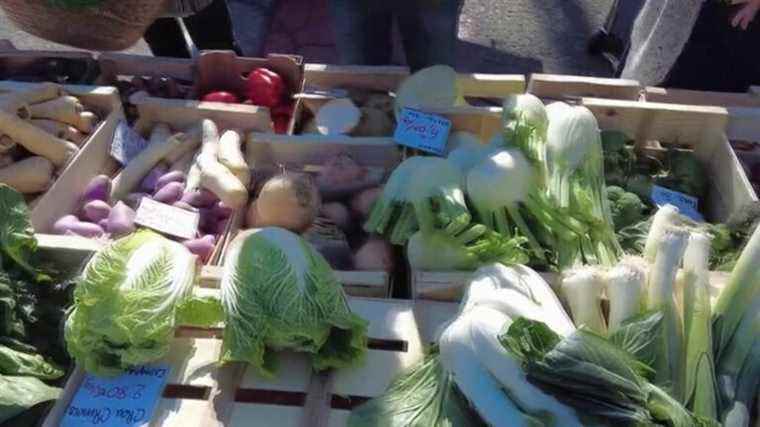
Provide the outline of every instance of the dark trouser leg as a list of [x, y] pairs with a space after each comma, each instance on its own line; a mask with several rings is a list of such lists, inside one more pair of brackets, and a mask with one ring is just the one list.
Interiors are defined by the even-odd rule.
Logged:
[[199, 50], [209, 49], [207, 50], [233, 50], [235, 46], [230, 17], [225, 0], [215, 0], [213, 3], [198, 13], [183, 19], [185, 24], [195, 43]]
[[428, 6], [429, 11], [423, 14], [429, 38], [429, 44], [427, 58], [427, 65], [442, 64], [454, 66], [456, 59], [456, 47], [458, 38], [459, 20], [463, 4], [463, 0], [439, 0], [432, 6]]
[[149, 46], [154, 56], [175, 57], [190, 57], [179, 27], [174, 18], [159, 18], [149, 27], [144, 35], [144, 39]]
[[330, 5], [337, 48], [340, 62], [346, 65], [384, 65], [389, 63], [392, 53], [391, 32], [392, 19], [390, 9], [384, 2], [394, 0], [331, 0]]
[[262, 56], [267, 35], [270, 28], [272, 19], [274, 15], [277, 1], [275, 0], [229, 0], [228, 5], [233, 25], [233, 32], [237, 43], [243, 55], [248, 56]]

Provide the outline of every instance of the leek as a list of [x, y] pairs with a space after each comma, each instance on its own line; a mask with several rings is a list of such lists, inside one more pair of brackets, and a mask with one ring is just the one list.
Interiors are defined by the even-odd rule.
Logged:
[[642, 305], [642, 294], [646, 281], [646, 276], [647, 272], [645, 266], [640, 262], [633, 258], [626, 258], [607, 273], [605, 282], [606, 288], [606, 292], [609, 302], [608, 328], [610, 333], [616, 332], [623, 322], [635, 316], [641, 311]]
[[601, 308], [601, 299], [604, 282], [601, 273], [593, 267], [585, 267], [569, 271], [563, 274], [561, 285], [563, 295], [567, 301], [576, 327], [583, 327], [602, 335], [606, 334], [607, 328]]

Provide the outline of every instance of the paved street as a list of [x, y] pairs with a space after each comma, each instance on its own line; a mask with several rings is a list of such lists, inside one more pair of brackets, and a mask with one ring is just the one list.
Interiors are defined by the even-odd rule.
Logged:
[[[603, 24], [613, 0], [466, 0], [460, 23], [457, 68], [464, 71], [515, 73], [541, 72], [608, 76], [610, 71], [603, 61], [585, 54], [585, 45], [590, 35]], [[309, 62], [334, 62], [336, 55], [325, 0], [283, 0], [280, 7], [267, 42], [267, 51], [303, 54]], [[38, 39], [13, 27], [0, 12], [0, 38], [10, 39], [19, 49], [58, 49], [63, 47]], [[142, 41], [129, 51], [148, 54], [147, 46]], [[398, 51], [394, 57], [403, 58]]]

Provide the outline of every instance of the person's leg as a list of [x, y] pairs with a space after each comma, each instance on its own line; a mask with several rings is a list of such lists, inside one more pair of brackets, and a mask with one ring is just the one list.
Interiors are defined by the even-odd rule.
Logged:
[[159, 18], [149, 27], [144, 35], [144, 38], [154, 56], [175, 57], [184, 57], [186, 58], [190, 56], [178, 25], [174, 18]]
[[431, 65], [429, 60], [431, 44], [429, 32], [425, 25], [424, 14], [431, 12], [427, 8], [438, 7], [433, 5], [425, 0], [394, 0], [394, 14], [397, 21], [407, 63], [412, 71], [416, 71], [429, 65]]
[[184, 22], [198, 49], [202, 50], [206, 49], [235, 50], [235, 45], [230, 17], [225, 0], [216, 0], [207, 7], [194, 15], [184, 18]]
[[330, 6], [333, 23], [334, 35], [340, 63], [347, 65], [384, 65], [389, 63], [392, 51], [391, 32], [392, 19], [389, 6], [385, 3], [392, 0], [330, 0]]
[[437, 0], [422, 10], [426, 28], [429, 36], [428, 40], [429, 44], [427, 54], [427, 65], [442, 64], [454, 66], [456, 59], [456, 47], [458, 39], [459, 19], [464, 0]]
[[237, 43], [243, 55], [248, 56], [262, 56], [266, 39], [276, 7], [276, 0], [228, 0], [228, 6], [231, 17], [234, 36]]

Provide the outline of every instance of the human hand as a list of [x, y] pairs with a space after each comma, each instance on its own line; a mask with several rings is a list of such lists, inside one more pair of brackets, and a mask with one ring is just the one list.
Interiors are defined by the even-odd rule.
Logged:
[[744, 5], [734, 17], [732, 21], [732, 25], [734, 28], [740, 26], [742, 30], [746, 30], [754, 18], [760, 8], [760, 0], [751, 0]]

